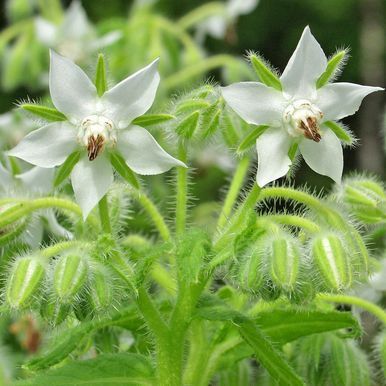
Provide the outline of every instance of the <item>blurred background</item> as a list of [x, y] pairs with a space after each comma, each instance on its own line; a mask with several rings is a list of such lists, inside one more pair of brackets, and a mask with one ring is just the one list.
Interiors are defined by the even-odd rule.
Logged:
[[[232, 15], [228, 15], [222, 30], [210, 33], [210, 23], [217, 22], [212, 18], [207, 19], [209, 33], [199, 33], [196, 28], [187, 28], [187, 32], [198, 40], [206, 55], [229, 54], [241, 57], [249, 50], [253, 50], [264, 55], [278, 70], [282, 71], [295, 47], [304, 27], [308, 24], [328, 56], [333, 54], [337, 48], [349, 47], [351, 57], [339, 80], [370, 85], [385, 86], [385, 22], [386, 0], [258, 0], [241, 0], [239, 7], [244, 8]], [[385, 123], [385, 93], [374, 93], [365, 99], [359, 114], [348, 118], [344, 121], [360, 139], [360, 147], [345, 150], [345, 170], [368, 170], [384, 177], [385, 170], [384, 147], [383, 134]], [[202, 0], [144, 0], [140, 1], [116, 0], [82, 0], [81, 2], [91, 22], [101, 26], [102, 30], [109, 30], [114, 24], [122, 26], [133, 13], [133, 8], [141, 6], [151, 8], [151, 12], [158, 14], [174, 23], [201, 6], [215, 3]], [[43, 3], [39, 0], [2, 0], [1, 5], [0, 23], [3, 30], [11, 25], [35, 16], [40, 11], [35, 3]], [[33, 98], [42, 96], [44, 88], [24, 82], [15, 82], [9, 86], [10, 76], [6, 75], [3, 67], [3, 85], [0, 100], [0, 113], [10, 110], [16, 101], [29, 95]], [[313, 173], [308, 168], [302, 173], [297, 173], [296, 181], [300, 183], [312, 180], [318, 187], [330, 183]], [[202, 78], [210, 77], [216, 81], [225, 82], [219, 70], [215, 68], [209, 70]], [[138, 53], [121, 46], [122, 63], [127, 57], [132, 58]], [[141, 41], [144, 32], [140, 29], [132, 28], [130, 33], [132, 39]], [[63, 8], [68, 8], [70, 1], [62, 1]], [[0, 55], [6, 45], [0, 41]], [[7, 44], [16, 44], [11, 38]], [[27, 51], [33, 48], [25, 46]], [[8, 60], [2, 56], [2, 62]]]

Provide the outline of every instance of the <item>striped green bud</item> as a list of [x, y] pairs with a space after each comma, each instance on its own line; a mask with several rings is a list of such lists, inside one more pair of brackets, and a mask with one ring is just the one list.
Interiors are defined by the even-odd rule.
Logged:
[[369, 178], [367, 179], [352, 179], [345, 182], [343, 189], [343, 196], [346, 203], [350, 205], [357, 217], [362, 221], [369, 224], [378, 223], [386, 220], [386, 193], [382, 184]]
[[292, 292], [295, 288], [299, 273], [300, 253], [299, 249], [296, 244], [295, 240], [289, 237], [284, 237], [280, 236], [280, 237], [273, 239], [270, 248], [269, 259], [270, 257], [270, 270], [271, 278], [274, 284], [285, 291]]
[[17, 259], [14, 263], [6, 288], [6, 298], [9, 305], [15, 308], [22, 308], [28, 305], [34, 296], [38, 291], [43, 278], [44, 277], [45, 269], [38, 257], [27, 256]]
[[347, 254], [340, 238], [333, 234], [329, 234], [324, 236], [314, 239], [312, 246], [313, 261], [325, 285], [326, 289], [330, 290], [339, 291], [349, 287], [351, 285], [352, 275], [350, 266]]
[[99, 271], [94, 273], [90, 286], [90, 290], [88, 294], [90, 307], [91, 306], [95, 311], [99, 312], [104, 310], [109, 307], [112, 301], [113, 295], [113, 289], [110, 281], [108, 275], [104, 272]]
[[262, 258], [263, 256], [261, 252], [258, 248], [253, 248], [255, 249], [250, 250], [249, 254], [245, 255], [241, 262], [238, 264], [237, 275], [237, 284], [241, 286], [241, 288], [248, 291], [255, 292], [260, 288], [263, 283], [264, 277], [262, 271]]
[[53, 326], [57, 326], [63, 322], [67, 317], [71, 310], [71, 306], [68, 304], [59, 303], [53, 299], [44, 300], [41, 305], [40, 312], [41, 316], [46, 320]]
[[79, 255], [66, 255], [61, 257], [55, 267], [54, 271], [53, 284], [56, 295], [64, 302], [71, 301], [75, 295], [77, 295], [84, 285], [87, 278], [88, 268], [84, 260]]

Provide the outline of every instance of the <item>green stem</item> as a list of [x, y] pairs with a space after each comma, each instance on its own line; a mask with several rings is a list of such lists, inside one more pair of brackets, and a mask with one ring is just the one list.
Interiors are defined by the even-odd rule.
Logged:
[[[314, 222], [306, 218], [301, 217], [294, 215], [278, 214], [276, 215], [269, 215], [262, 217], [262, 220], [266, 218], [274, 221], [279, 223], [283, 225], [287, 225], [301, 228], [305, 230], [310, 233], [314, 234], [320, 232], [320, 227]], [[261, 218], [258, 218], [258, 223]]]
[[106, 194], [99, 202], [98, 206], [99, 208], [99, 214], [103, 232], [107, 233], [111, 233], [112, 231], [109, 214], [107, 196]]
[[257, 184], [254, 184], [252, 188], [248, 193], [244, 200], [241, 204], [237, 209], [234, 215], [230, 218], [228, 227], [225, 231], [217, 240], [214, 244], [214, 249], [219, 250], [228, 245], [230, 239], [235, 231], [240, 229], [248, 218], [248, 214], [253, 210], [260, 195], [261, 189]]
[[336, 303], [340, 303], [358, 306], [359, 307], [371, 313], [379, 319], [386, 325], [386, 311], [380, 307], [366, 300], [353, 296], [343, 295], [321, 294], [317, 294], [317, 298], [324, 301]]
[[170, 90], [174, 89], [184, 83], [196, 77], [204, 74], [214, 69], [221, 67], [231, 67], [236, 64], [240, 70], [243, 69], [243, 73], [249, 77], [251, 76], [251, 72], [247, 66], [241, 67], [243, 64], [236, 59], [230, 55], [223, 54], [219, 54], [208, 58], [203, 59], [198, 62], [185, 67], [184, 69], [168, 77], [164, 80], [163, 85], [166, 90]]
[[211, 2], [206, 4], [205, 4], [194, 9], [179, 19], [178, 24], [182, 29], [187, 29], [208, 18], [215, 15], [221, 15], [225, 13], [225, 4], [221, 2]]
[[[183, 167], [177, 167], [177, 184], [176, 207], [176, 231], [177, 235], [181, 235], [185, 232], [186, 224], [187, 213], [188, 187], [188, 172], [187, 168]], [[187, 159], [187, 155], [186, 146], [180, 142], [178, 150], [178, 157], [182, 162], [186, 163]]]
[[83, 249], [88, 247], [88, 243], [84, 241], [78, 240], [70, 240], [72, 241], [67, 241], [59, 242], [53, 245], [40, 250], [40, 253], [43, 257], [48, 258], [55, 256], [59, 254], [63, 251], [69, 249], [77, 247], [82, 247]]
[[[65, 199], [53, 197], [45, 197], [30, 201], [26, 200], [20, 200], [15, 204], [15, 208], [10, 208], [3, 212], [0, 216], [0, 228], [10, 224], [24, 216], [27, 215], [35, 210], [42, 209], [50, 208], [52, 207], [70, 211], [70, 212], [74, 213], [80, 217], [82, 217], [82, 211], [80, 207], [76, 204], [71, 201]], [[95, 229], [99, 229], [99, 224], [97, 220], [94, 216], [90, 214], [87, 219], [87, 220]]]
[[226, 196], [222, 210], [220, 216], [218, 220], [217, 227], [219, 229], [223, 228], [226, 223], [233, 208], [236, 200], [239, 195], [241, 189], [250, 164], [250, 159], [247, 157], [241, 159], [236, 169]]
[[163, 217], [156, 206], [146, 194], [142, 191], [136, 190], [132, 190], [131, 192], [134, 197], [140, 204], [148, 214], [152, 220], [158, 231], [163, 240], [166, 241], [170, 239], [170, 232], [168, 227]]

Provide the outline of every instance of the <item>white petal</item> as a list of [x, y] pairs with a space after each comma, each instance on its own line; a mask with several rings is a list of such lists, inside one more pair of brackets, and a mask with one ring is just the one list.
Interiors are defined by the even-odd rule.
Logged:
[[38, 40], [42, 43], [48, 47], [53, 47], [55, 43], [57, 34], [57, 27], [52, 23], [38, 16], [35, 20], [35, 29], [37, 37]]
[[354, 114], [359, 108], [364, 97], [373, 92], [384, 90], [379, 87], [364, 86], [350, 83], [341, 82], [337, 83], [327, 84], [327, 85], [318, 90], [318, 96], [317, 105], [324, 114], [324, 121], [331, 120], [338, 120], [344, 117]]
[[118, 134], [117, 148], [125, 159], [128, 166], [135, 172], [142, 175], [153, 175], [162, 173], [167, 171], [174, 166], [180, 166], [187, 167], [184, 163], [174, 158], [161, 148], [152, 135], [146, 130], [138, 126], [131, 126], [128, 130], [120, 131]]
[[43, 238], [44, 228], [44, 226], [41, 218], [39, 217], [35, 217], [28, 225], [25, 232], [23, 233], [22, 240], [27, 244], [31, 247], [30, 248], [34, 249], [38, 248]]
[[115, 124], [121, 128], [127, 126], [132, 120], [146, 112], [150, 108], [153, 103], [160, 79], [157, 69], [158, 63], [158, 58], [149, 65], [130, 76], [125, 79], [104, 94], [102, 98], [103, 103], [107, 106], [108, 112], [105, 114], [116, 123]]
[[284, 176], [288, 171], [291, 165], [291, 161], [288, 156], [288, 152], [291, 144], [291, 139], [287, 133], [281, 128], [270, 128], [263, 133], [256, 141], [256, 145], [258, 156], [258, 167], [256, 179], [259, 186], [262, 187], [268, 183]]
[[71, 180], [75, 195], [76, 202], [78, 203], [82, 210], [84, 219], [86, 219], [91, 210], [96, 206], [101, 199], [107, 192], [110, 186], [113, 182], [113, 172], [110, 164], [104, 154], [100, 154], [94, 161], [89, 161], [87, 157], [84, 157], [76, 164], [71, 173]]
[[229, 16], [233, 18], [236, 18], [237, 16], [247, 14], [253, 11], [256, 7], [259, 1], [260, 0], [229, 0], [227, 4], [227, 11]]
[[14, 148], [7, 152], [8, 155], [14, 156], [24, 160], [34, 165], [45, 168], [49, 168], [57, 166], [63, 163], [68, 156], [70, 154], [74, 151], [77, 145], [76, 135], [74, 127], [64, 122], [54, 122], [30, 133]]
[[285, 107], [285, 101], [281, 92], [278, 91], [259, 82], [243, 82], [239, 83], [235, 83], [229, 86], [221, 88], [222, 94], [225, 100], [234, 111], [242, 118], [249, 123], [258, 125], [263, 124], [274, 124], [280, 121]]
[[54, 211], [51, 209], [44, 211], [44, 217], [46, 220], [48, 224], [48, 228], [50, 232], [59, 237], [62, 237], [67, 239], [71, 239], [73, 238], [73, 234], [59, 224], [56, 218]]
[[88, 21], [86, 13], [82, 6], [80, 1], [74, 0], [69, 7], [65, 13], [64, 17], [63, 22], [59, 29], [59, 33], [61, 38], [72, 39], [85, 37], [87, 34], [92, 33], [92, 29], [90, 24]]
[[30, 191], [42, 193], [47, 193], [51, 191], [53, 182], [54, 174], [54, 169], [43, 168], [39, 167], [34, 167], [27, 171], [23, 173], [16, 176], [16, 178], [21, 180], [25, 188], [26, 188]]
[[327, 176], [334, 180], [336, 183], [340, 184], [343, 170], [343, 153], [341, 143], [334, 133], [330, 130], [327, 130], [322, 133], [322, 137], [319, 143], [304, 138], [299, 144], [299, 148], [302, 155], [309, 167], [319, 174]]
[[197, 32], [199, 40], [203, 41], [206, 34], [207, 34], [217, 39], [222, 39], [225, 35], [227, 27], [225, 16], [220, 15], [216, 15], [211, 17], [199, 24], [197, 28]]
[[63, 113], [70, 119], [80, 120], [95, 112], [95, 107], [97, 95], [95, 86], [81, 68], [68, 59], [50, 50], [51, 57], [49, 83], [50, 92], [52, 100], [56, 108]]
[[320, 75], [325, 71], [327, 64], [327, 59], [321, 47], [312, 34], [308, 26], [304, 30], [299, 42], [284, 71], [280, 79], [285, 93], [291, 96], [298, 96], [303, 98], [312, 97], [316, 89], [316, 82]]
[[12, 187], [13, 185], [13, 178], [12, 173], [11, 173], [3, 166], [1, 162], [0, 163], [0, 188], [7, 190], [7, 189]]

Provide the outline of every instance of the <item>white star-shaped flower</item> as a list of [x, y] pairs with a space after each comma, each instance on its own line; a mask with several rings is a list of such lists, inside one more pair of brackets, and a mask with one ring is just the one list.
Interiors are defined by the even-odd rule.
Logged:
[[269, 127], [257, 140], [256, 144], [258, 156], [257, 184], [261, 187], [285, 175], [291, 166], [291, 161], [288, 154], [291, 147], [294, 143], [298, 143], [300, 152], [308, 165], [319, 174], [328, 176], [338, 183], [341, 179], [343, 168], [343, 155], [341, 143], [337, 137], [324, 123], [328, 121], [339, 120], [356, 112], [365, 96], [383, 88], [365, 86], [348, 83], [329, 83], [317, 90], [316, 82], [326, 69], [327, 61], [325, 54], [308, 27], [306, 27], [297, 46], [284, 71], [280, 78], [282, 92], [259, 82], [241, 82], [222, 88], [222, 94], [225, 100], [234, 111], [248, 123], [258, 125], [268, 125]]
[[95, 30], [88, 20], [84, 9], [79, 0], [74, 0], [64, 14], [62, 22], [58, 25], [52, 23], [41, 17], [37, 17], [35, 21], [35, 28], [37, 37], [39, 41], [49, 48], [55, 49], [58, 52], [76, 62], [81, 61], [86, 58], [92, 53], [102, 48], [112, 44], [121, 38], [122, 34], [118, 31], [113, 31], [99, 38], [97, 36]]
[[105, 194], [113, 181], [113, 172], [108, 154], [111, 150], [118, 151], [132, 170], [138, 174], [147, 175], [161, 174], [174, 166], [186, 167], [184, 163], [174, 158], [164, 151], [148, 131], [131, 123], [135, 118], [144, 114], [153, 103], [160, 79], [157, 69], [158, 59], [122, 81], [99, 97], [95, 86], [83, 71], [71, 61], [52, 51], [49, 82], [50, 94], [55, 107], [67, 117], [68, 121], [51, 123], [29, 134], [12, 150], [8, 154], [22, 159], [34, 165], [46, 168], [52, 168], [62, 164], [68, 156], [78, 149], [83, 149], [80, 159], [71, 172], [71, 180], [76, 200], [81, 207], [85, 218]]
[[[0, 163], [0, 195], [18, 197], [23, 197], [27, 194], [29, 198], [38, 197], [51, 191], [54, 175], [54, 170], [38, 167], [34, 167], [27, 171], [20, 174], [14, 175]], [[72, 234], [58, 223], [53, 209], [51, 209], [39, 210], [39, 217], [34, 219], [28, 223], [27, 227], [22, 236], [23, 241], [33, 248], [38, 247], [43, 238], [44, 228], [48, 229], [51, 233], [59, 237], [63, 237], [68, 239], [72, 238]]]

